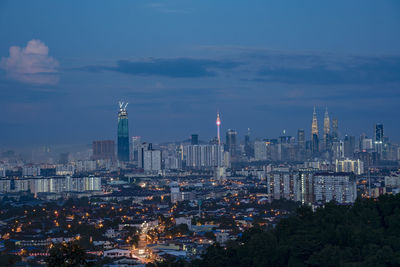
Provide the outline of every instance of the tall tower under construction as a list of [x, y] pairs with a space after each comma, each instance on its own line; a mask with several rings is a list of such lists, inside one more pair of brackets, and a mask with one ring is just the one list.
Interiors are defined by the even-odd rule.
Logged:
[[117, 150], [118, 160], [121, 161], [128, 162], [130, 153], [129, 152], [129, 136], [128, 117], [127, 110], [126, 110], [128, 103], [123, 102], [119, 102], [118, 123], [118, 139]]

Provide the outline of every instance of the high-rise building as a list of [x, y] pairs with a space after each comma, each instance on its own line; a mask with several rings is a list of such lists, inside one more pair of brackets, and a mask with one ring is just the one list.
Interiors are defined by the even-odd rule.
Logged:
[[114, 160], [115, 158], [115, 142], [112, 140], [103, 140], [99, 141], [93, 141], [92, 145], [93, 151], [93, 160], [98, 160], [102, 159], [109, 160]]
[[161, 151], [159, 150], [146, 150], [148, 151], [144, 151], [144, 170], [147, 171], [157, 171], [161, 170]]
[[324, 135], [329, 135], [330, 133], [330, 120], [328, 112], [328, 111], [327, 107], [325, 112], [324, 119]]
[[335, 162], [336, 168], [336, 172], [351, 172], [357, 175], [363, 174], [364, 172], [364, 166], [363, 161], [359, 160], [360, 159], [354, 160], [348, 159], [345, 159], [341, 160], [336, 160], [336, 164]]
[[299, 187], [298, 183], [299, 181], [298, 177], [298, 173], [286, 171], [275, 171], [268, 173], [266, 178], [267, 180], [267, 193], [270, 201], [277, 199], [283, 199], [298, 201], [300, 200]]
[[384, 137], [384, 131], [383, 124], [376, 124], [375, 127], [374, 135], [374, 139], [375, 143], [383, 143]]
[[366, 151], [364, 152], [372, 151], [373, 149], [373, 143], [372, 138], [366, 138], [364, 139], [363, 139], [362, 143], [362, 147], [361, 151]]
[[248, 128], [248, 131], [246, 135], [245, 136], [244, 145], [245, 155], [249, 158], [254, 156], [254, 152], [253, 148], [251, 144], [250, 137], [250, 128]]
[[192, 134], [191, 137], [191, 145], [198, 145], [199, 144], [198, 139], [198, 134]]
[[138, 168], [144, 169], [144, 161], [145, 151], [149, 150], [149, 145], [151, 148], [151, 144], [145, 143], [143, 143], [138, 146]]
[[336, 141], [335, 142], [339, 140], [338, 124], [338, 120], [335, 118], [333, 118], [332, 121], [332, 131], [331, 135], [332, 141]]
[[300, 149], [304, 150], [305, 148], [305, 133], [304, 129], [299, 129], [297, 133], [297, 143], [299, 147], [299, 149]]
[[318, 136], [318, 124], [316, 111], [315, 106], [313, 112], [312, 124], [311, 135], [313, 136], [314, 134]]
[[235, 157], [236, 156], [237, 148], [237, 132], [229, 128], [226, 134], [226, 149], [230, 154], [231, 157]]
[[317, 134], [313, 134], [312, 137], [311, 143], [312, 147], [311, 146], [312, 151], [312, 155], [314, 156], [318, 156], [319, 152], [319, 139]]
[[267, 181], [267, 193], [270, 201], [283, 198], [301, 202], [308, 205], [315, 204], [321, 205], [332, 200], [342, 204], [349, 203], [354, 203], [357, 196], [356, 184], [356, 180], [353, 174], [341, 172], [336, 173], [332, 172], [317, 172], [317, 170], [312, 168], [305, 168], [298, 171], [284, 170], [275, 170], [268, 173], [266, 177]]
[[138, 150], [141, 143], [141, 137], [139, 136], [133, 136], [132, 139], [132, 154], [131, 159], [136, 162], [138, 161]]
[[375, 125], [374, 134], [374, 148], [376, 153], [377, 151], [378, 156], [382, 158], [382, 154], [384, 145], [384, 131], [383, 124], [377, 124]]
[[0, 165], [0, 177], [5, 177], [6, 175], [6, 167], [4, 165]]
[[367, 139], [367, 135], [364, 133], [362, 133], [359, 138], [358, 149], [358, 151], [363, 151], [363, 144], [365, 139]]
[[324, 129], [323, 144], [323, 148], [324, 150], [328, 150], [330, 146], [329, 144], [330, 142], [330, 120], [328, 112], [328, 111], [327, 107], [325, 112], [324, 119]]
[[128, 103], [123, 102], [119, 102], [118, 123], [118, 160], [128, 162], [129, 160], [130, 153], [129, 152], [129, 135], [128, 120], [128, 116], [126, 108], [127, 108]]
[[254, 144], [254, 154], [255, 160], [260, 161], [267, 160], [267, 142], [263, 141], [255, 141]]
[[344, 139], [344, 156], [348, 158], [352, 158], [354, 156], [355, 148], [355, 136], [350, 136], [346, 135]]
[[311, 139], [312, 151], [312, 155], [315, 156], [318, 154], [319, 150], [319, 145], [318, 128], [318, 124], [316, 110], [314, 106], [314, 108], [312, 121], [311, 134]]
[[314, 201], [314, 175], [316, 171], [316, 169], [310, 168], [302, 168], [300, 169], [299, 170], [299, 182], [298, 182], [300, 189], [298, 190], [300, 195], [300, 201], [304, 204], [312, 204]]
[[225, 165], [225, 159], [224, 150], [222, 145], [190, 145], [186, 146], [185, 145], [186, 166], [191, 168], [212, 167], [221, 167]]
[[328, 172], [324, 173], [318, 173], [314, 175], [314, 201], [321, 204], [326, 203], [331, 201], [335, 201], [341, 204], [350, 203], [354, 203], [357, 196], [356, 181], [353, 174], [349, 173], [337, 173]]
[[297, 132], [297, 160], [304, 160], [306, 156], [306, 146], [305, 133], [304, 129], [299, 129]]

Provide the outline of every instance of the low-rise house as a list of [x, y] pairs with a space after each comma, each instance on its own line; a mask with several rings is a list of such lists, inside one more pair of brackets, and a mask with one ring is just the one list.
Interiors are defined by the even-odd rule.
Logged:
[[123, 257], [127, 258], [131, 258], [131, 252], [130, 250], [118, 249], [112, 249], [110, 250], [104, 251], [103, 255], [104, 257], [115, 258]]

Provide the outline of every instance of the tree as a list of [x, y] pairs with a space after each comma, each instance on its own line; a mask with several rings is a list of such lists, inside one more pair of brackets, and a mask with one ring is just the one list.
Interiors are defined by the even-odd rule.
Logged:
[[226, 248], [222, 248], [217, 245], [210, 246], [201, 259], [191, 262], [192, 266], [327, 266], [400, 266], [400, 209], [400, 195], [385, 195], [376, 200], [370, 199], [359, 199], [352, 206], [329, 203], [313, 212], [309, 207], [301, 207], [291, 216], [280, 221], [274, 229], [263, 229], [257, 226], [243, 233], [242, 237], [226, 245]]
[[214, 240], [216, 240], [216, 236], [215, 235], [212, 231], [209, 231], [205, 233], [204, 236], [205, 237], [208, 239], [216, 241]]
[[55, 267], [84, 266], [88, 266], [88, 263], [86, 261], [86, 254], [84, 250], [76, 243], [63, 243], [54, 245], [49, 251], [49, 256], [47, 259], [47, 263], [49, 267]]

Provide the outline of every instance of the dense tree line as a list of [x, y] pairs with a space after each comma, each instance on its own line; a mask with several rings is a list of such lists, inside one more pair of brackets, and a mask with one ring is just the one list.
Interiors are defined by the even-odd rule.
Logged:
[[192, 266], [327, 266], [400, 266], [400, 195], [385, 195], [377, 199], [360, 199], [352, 206], [340, 205], [329, 203], [313, 212], [309, 207], [300, 207], [294, 215], [280, 221], [274, 229], [262, 229], [256, 226], [244, 233], [241, 238], [228, 244], [225, 248], [217, 244], [209, 247], [201, 260], [192, 261]]

